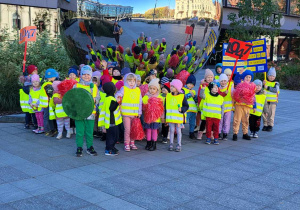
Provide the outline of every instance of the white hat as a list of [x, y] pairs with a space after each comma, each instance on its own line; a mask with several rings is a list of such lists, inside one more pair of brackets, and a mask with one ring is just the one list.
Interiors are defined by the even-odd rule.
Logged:
[[219, 77], [219, 82], [220, 82], [224, 80], [228, 81], [228, 78], [226, 74], [222, 73]]

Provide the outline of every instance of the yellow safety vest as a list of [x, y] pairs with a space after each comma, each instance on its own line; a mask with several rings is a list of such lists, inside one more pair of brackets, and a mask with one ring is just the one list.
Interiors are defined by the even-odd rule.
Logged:
[[173, 95], [170, 93], [169, 92], [166, 96], [166, 123], [175, 123], [182, 124], [184, 121], [184, 114], [180, 113], [178, 109], [180, 108], [178, 107], [182, 107], [182, 103], [184, 99], [184, 94]]
[[138, 38], [137, 41], [138, 46], [141, 47], [142, 45], [143, 43], [144, 45], [144, 39], [140, 40], [140, 38]]
[[222, 115], [221, 117], [222, 110], [221, 107], [223, 103], [224, 100], [222, 96], [220, 95], [219, 95], [216, 97], [212, 96], [209, 94], [208, 93], [205, 97], [203, 105], [203, 115], [206, 117], [221, 119]]
[[[142, 100], [143, 102], [143, 104], [147, 104], [149, 99], [149, 96], [145, 95]], [[160, 98], [162, 101], [163, 103], [164, 99], [161, 95], [157, 95], [159, 96], [156, 98]], [[158, 123], [161, 123], [161, 118], [159, 118], [154, 122]]]
[[52, 97], [49, 102], [49, 120], [55, 120], [56, 119], [55, 110], [55, 105], [53, 99], [53, 97]]
[[253, 112], [253, 107], [250, 111], [250, 114], [258, 116], [261, 116], [263, 111], [264, 106], [266, 98], [266, 95], [262, 94], [260, 95], [255, 95], [256, 101], [256, 112]]
[[141, 93], [140, 89], [137, 87], [133, 89], [127, 88], [129, 87], [124, 86], [124, 96], [123, 96], [121, 109], [122, 115], [129, 116], [138, 116], [139, 114], [139, 108]]
[[134, 64], [134, 56], [130, 56], [126, 54], [125, 55], [125, 60], [128, 64], [130, 68], [133, 68]]
[[156, 53], [154, 54], [158, 54], [159, 48], [160, 50], [160, 45], [158, 45], [155, 49], [153, 45], [153, 51]]
[[[271, 92], [267, 90], [266, 91], [266, 98], [267, 102], [278, 102], [278, 96], [280, 92], [279, 90], [278, 93]], [[277, 82], [272, 82], [266, 81], [266, 85], [272, 87], [274, 87], [276, 83]]]
[[39, 100], [40, 100], [39, 102], [39, 106], [41, 106], [43, 108], [47, 108], [49, 104], [49, 98], [45, 90], [45, 86], [50, 85], [52, 85], [52, 82], [45, 82], [41, 87], [40, 97]]
[[111, 82], [115, 85], [118, 81], [122, 81], [121, 80], [117, 80], [113, 78], [112, 78]]
[[[231, 87], [232, 83], [230, 83], [228, 90], [228, 92], [226, 96], [224, 98], [224, 113], [232, 111], [233, 107], [233, 102], [231, 92]], [[220, 88], [221, 93], [222, 92], [225, 92], [227, 89], [227, 87], [223, 89]]]
[[140, 62], [140, 58], [139, 60], [140, 55], [137, 59], [135, 57], [134, 60], [134, 64], [137, 66], [139, 66]]
[[152, 48], [152, 42], [148, 42], [146, 43], [147, 49], [149, 52]]
[[165, 52], [167, 47], [167, 44], [165, 45], [164, 46], [162, 42], [160, 45], [160, 46], [163, 50], [163, 52]]
[[164, 69], [164, 70], [168, 70], [166, 69], [170, 66], [169, 65], [168, 63], [171, 57], [171, 54], [168, 54], [168, 55], [165, 62]]
[[219, 77], [221, 76], [217, 75], [215, 76], [215, 80], [219, 80]]
[[[77, 83], [76, 86], [78, 88], [82, 88], [86, 90], [90, 93], [91, 93], [93, 98], [96, 98], [98, 90], [98, 89], [95, 84], [93, 88], [93, 92], [92, 94], [91, 89], [89, 85], [84, 85]], [[92, 114], [96, 114], [96, 106], [94, 106], [94, 110], [93, 110]]]
[[[77, 76], [75, 80], [78, 82], [80, 81], [80, 78], [78, 77]], [[67, 76], [66, 80], [70, 80], [69, 76], [68, 78]]]
[[113, 55], [112, 57], [113, 52], [112, 48], [107, 48], [106, 52], [106, 56], [108, 59], [108, 61], [112, 61], [113, 57]]
[[100, 95], [100, 99], [98, 109], [99, 109], [99, 113], [102, 108], [104, 103], [104, 102], [106, 98], [106, 93], [99, 91]]
[[[193, 98], [193, 97], [189, 97], [191, 98], [187, 99], [188, 105], [189, 103], [189, 108], [187, 112], [192, 112], [197, 113], [197, 106]], [[185, 93], [186, 94], [190, 93], [190, 90], [186, 88], [183, 88], [183, 89]], [[192, 91], [194, 94], [195, 97], [196, 93], [195, 90], [192, 90]]]
[[21, 89], [19, 90], [20, 98], [20, 105], [23, 112], [34, 113], [33, 109], [31, 107], [28, 102], [29, 100], [29, 95], [24, 92], [23, 89]]
[[195, 50], [195, 46], [192, 46], [190, 50], [187, 52], [193, 54]]
[[42, 107], [40, 105], [40, 98], [41, 90], [43, 89], [40, 89], [36, 91], [33, 90], [33, 88], [31, 88], [29, 94], [30, 95], [32, 99], [32, 104], [34, 105], [38, 103], [36, 102], [39, 102], [39, 106], [38, 106], [37, 110], [33, 110], [36, 111], [41, 111], [42, 109]]
[[98, 60], [103, 60], [102, 55], [101, 53], [97, 52], [97, 57], [100, 59]]
[[[100, 113], [98, 121], [98, 125], [99, 127], [103, 127], [104, 126], [107, 130], [110, 126], [110, 112], [109, 108], [111, 103], [111, 101], [116, 101], [116, 99], [114, 97], [110, 96], [109, 97], [105, 97], [105, 100], [103, 105], [100, 111]], [[122, 117], [120, 112], [119, 105], [116, 110], [112, 113], [114, 113], [115, 123], [115, 125], [118, 125], [122, 123]]]
[[182, 64], [183, 61], [182, 60], [176, 70], [177, 75], [181, 70], [182, 70], [186, 68], [186, 64]]
[[[62, 104], [56, 104], [55, 107], [55, 111], [54, 111], [57, 118], [60, 118], [67, 117], [67, 115], [64, 111]], [[52, 98], [51, 100], [54, 100], [54, 97], [61, 98], [61, 95], [59, 93], [55, 93]]]

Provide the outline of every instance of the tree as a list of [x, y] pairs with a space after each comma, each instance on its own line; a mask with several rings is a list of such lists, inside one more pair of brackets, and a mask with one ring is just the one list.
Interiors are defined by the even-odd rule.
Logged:
[[245, 41], [259, 38], [265, 36], [272, 38], [280, 34], [280, 26], [281, 28], [280, 20], [282, 16], [278, 11], [278, 5], [272, 0], [240, 0], [237, 5], [239, 9], [238, 14], [232, 13], [228, 14], [228, 19], [231, 23], [230, 24], [230, 30], [227, 30], [228, 35], [230, 37]]

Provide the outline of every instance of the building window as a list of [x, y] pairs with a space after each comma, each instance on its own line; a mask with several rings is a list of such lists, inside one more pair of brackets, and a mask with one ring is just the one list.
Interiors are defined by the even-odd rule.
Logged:
[[298, 15], [299, 17], [300, 13], [299, 8], [296, 6], [299, 4], [299, 0], [290, 0], [290, 14], [293, 15]]
[[20, 16], [16, 13], [14, 13], [12, 18], [13, 20], [13, 28], [16, 29], [20, 30], [21, 28], [21, 23]]

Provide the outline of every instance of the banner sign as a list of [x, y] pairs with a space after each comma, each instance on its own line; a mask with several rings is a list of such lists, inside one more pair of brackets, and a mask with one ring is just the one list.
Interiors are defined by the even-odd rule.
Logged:
[[[229, 46], [229, 43], [224, 43], [223, 46], [223, 57], [222, 62], [223, 66], [222, 69], [223, 73], [226, 68], [233, 70], [233, 68], [237, 57], [238, 58], [240, 59], [237, 61], [237, 68], [236, 68], [238, 72], [246, 66], [247, 66], [247, 68], [255, 73], [266, 72], [268, 71], [267, 60], [267, 54], [266, 39], [260, 39], [256, 40], [248, 41], [246, 42], [249, 43], [253, 45], [248, 58], [246, 61], [239, 58], [243, 58], [242, 53], [237, 51], [238, 44], [233, 45]], [[230, 49], [228, 49], [231, 54], [235, 54], [236, 58], [228, 56], [228, 52], [226, 55], [227, 48], [230, 47]], [[244, 53], [246, 49], [248, 48], [244, 48]], [[240, 50], [241, 52], [241, 47]]]
[[37, 27], [35, 26], [29, 26], [22, 28], [20, 31], [20, 35], [19, 44], [24, 43], [22, 42], [32, 41], [36, 41], [36, 39]]
[[206, 45], [206, 54], [209, 55], [213, 50], [217, 41], [217, 37], [215, 31], [212, 29], [209, 35]]
[[192, 35], [193, 33], [193, 27], [189, 26], [186, 26], [185, 34], [187, 34]]

